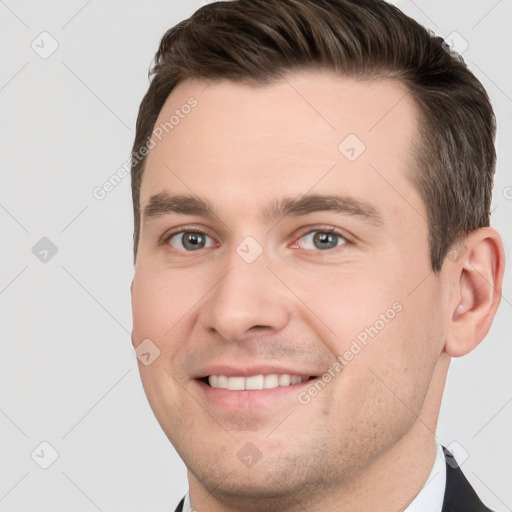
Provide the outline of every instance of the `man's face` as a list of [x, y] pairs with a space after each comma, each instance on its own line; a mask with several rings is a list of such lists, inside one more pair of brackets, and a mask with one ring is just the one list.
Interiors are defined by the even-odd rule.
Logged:
[[[169, 97], [154, 127], [180, 112], [180, 119], [150, 151], [140, 191], [142, 222], [132, 294], [134, 347], [148, 338], [161, 352], [150, 365], [139, 363], [143, 386], [157, 419], [191, 472], [191, 478], [212, 492], [260, 497], [350, 482], [414, 429], [424, 428], [416, 418], [425, 410], [431, 379], [443, 347], [445, 327], [446, 279], [431, 272], [425, 206], [407, 176], [415, 170], [411, 150], [417, 136], [417, 110], [404, 86], [395, 81], [357, 81], [324, 73], [301, 73], [272, 85], [255, 87], [223, 81], [206, 85], [192, 79], [179, 84]], [[194, 200], [208, 203], [214, 214], [192, 208]], [[190, 201], [169, 203], [167, 196], [188, 196]], [[198, 103], [192, 108], [183, 108], [192, 96]], [[301, 201], [287, 211], [277, 207], [295, 202]], [[432, 418], [432, 406], [424, 415], [425, 422]]]

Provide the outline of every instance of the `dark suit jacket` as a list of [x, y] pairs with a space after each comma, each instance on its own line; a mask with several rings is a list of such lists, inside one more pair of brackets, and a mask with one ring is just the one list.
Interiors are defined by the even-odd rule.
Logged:
[[447, 474], [446, 477], [446, 485], [442, 512], [492, 512], [491, 509], [487, 508], [480, 500], [476, 493], [469, 483], [460, 469], [453, 455], [443, 446], [444, 455], [445, 454]]
[[[446, 485], [442, 512], [493, 512], [483, 504], [463, 474], [453, 456], [447, 449], [443, 447], [446, 461]], [[175, 512], [183, 512], [183, 498], [175, 510]]]

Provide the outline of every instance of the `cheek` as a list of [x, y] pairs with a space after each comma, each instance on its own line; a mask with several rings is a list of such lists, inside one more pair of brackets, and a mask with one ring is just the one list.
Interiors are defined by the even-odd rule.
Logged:
[[[391, 324], [399, 321], [400, 313], [396, 310], [401, 308], [399, 302], [400, 297], [399, 288], [396, 283], [383, 283], [382, 276], [375, 276], [369, 270], [354, 266], [350, 268], [327, 268], [317, 272], [303, 273], [294, 277], [294, 292], [314, 315], [314, 322], [318, 327], [321, 338], [336, 355], [341, 355], [350, 348], [352, 341], [357, 340], [363, 347], [373, 339], [383, 337]], [[307, 310], [298, 304], [297, 308]]]
[[186, 393], [181, 393], [186, 377], [178, 372], [178, 367], [173, 362], [179, 355], [180, 349], [186, 345], [182, 340], [186, 340], [186, 330], [189, 326], [190, 318], [201, 294], [198, 284], [199, 279], [170, 272], [155, 271], [139, 268], [136, 273], [133, 283], [132, 294], [132, 304], [133, 326], [132, 342], [135, 347], [148, 338], [154, 343], [161, 353], [148, 365], [138, 362], [141, 379], [146, 396], [155, 416], [172, 443], [179, 441], [172, 437], [190, 431], [186, 414], [169, 414], [169, 411], [187, 411], [195, 404]]
[[198, 277], [189, 276], [179, 272], [174, 273], [158, 271], [142, 270], [136, 273], [133, 284], [132, 295], [133, 339], [134, 344], [140, 343], [144, 339], [148, 338], [158, 345], [161, 350], [168, 350], [170, 346], [169, 341], [174, 338], [181, 322], [186, 321], [188, 315], [192, 314], [194, 307], [200, 300], [203, 293], [200, 285], [201, 281]]
[[[437, 296], [439, 285], [433, 275], [425, 279], [429, 272], [422, 273], [417, 269], [415, 274], [402, 272], [399, 265], [393, 268], [352, 271], [334, 271], [325, 274], [322, 279], [309, 280], [303, 276], [297, 283], [297, 295], [304, 298], [305, 303], [313, 305], [315, 314], [322, 320], [322, 330], [327, 333], [323, 340], [335, 355], [342, 358], [344, 390], [353, 396], [364, 397], [365, 393], [373, 394], [376, 400], [381, 392], [385, 403], [385, 395], [394, 393], [408, 402], [417, 404], [423, 400], [427, 391], [434, 368], [442, 348], [443, 336], [441, 321], [442, 316]], [[421, 280], [423, 284], [414, 289]]]
[[155, 345], [159, 355], [147, 366], [139, 361], [138, 365], [145, 392], [156, 416], [162, 423], [167, 421], [165, 411], [170, 409], [184, 409], [187, 405], [179, 391], [188, 378], [182, 372], [183, 364], [175, 364], [190, 347], [187, 343], [193, 323], [201, 306], [201, 299], [208, 292], [208, 282], [197, 274], [193, 275], [189, 272], [153, 269], [141, 265], [137, 270], [134, 278], [132, 290], [132, 312], [133, 320], [132, 343], [135, 348], [144, 341], [149, 339]]
[[[334, 382], [319, 399], [320, 410], [334, 419], [325, 423], [325, 436], [335, 434], [338, 438], [347, 437], [350, 441], [346, 449], [347, 456], [360, 457], [368, 450], [378, 450], [392, 445], [407, 432], [414, 423], [427, 395], [438, 355], [432, 348], [434, 334], [428, 325], [423, 329], [417, 327], [422, 317], [416, 310], [404, 304], [399, 312], [379, 331], [370, 331], [373, 322], [368, 322], [361, 332], [367, 333], [366, 345], [356, 337], [347, 336], [347, 341], [338, 342], [337, 354], [341, 352], [346, 364]], [[354, 322], [365, 324], [365, 315], [360, 315]], [[380, 440], [377, 446], [374, 439]]]
[[[369, 400], [368, 411], [373, 408], [396, 425], [409, 423], [415, 420], [415, 415], [412, 411], [418, 412], [422, 409], [443, 344], [443, 327], [441, 321], [442, 316], [436, 296], [435, 282], [426, 282], [420, 295], [401, 293], [391, 298], [399, 297], [394, 303], [393, 311], [384, 312], [383, 322], [370, 322], [370, 328], [366, 327], [363, 332], [368, 334], [367, 343], [361, 350], [346, 369], [346, 374], [351, 380], [351, 386], [354, 393], [362, 393], [362, 400]], [[384, 323], [387, 315], [388, 322]]]

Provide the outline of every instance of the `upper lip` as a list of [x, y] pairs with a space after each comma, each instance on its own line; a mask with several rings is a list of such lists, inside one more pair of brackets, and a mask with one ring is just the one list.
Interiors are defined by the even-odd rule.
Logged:
[[199, 379], [207, 377], [211, 375], [221, 375], [231, 377], [239, 376], [248, 377], [256, 375], [282, 374], [286, 374], [304, 376], [315, 376], [319, 373], [298, 367], [284, 367], [277, 365], [271, 365], [267, 364], [261, 365], [245, 365], [239, 364], [235, 365], [221, 364], [216, 364], [214, 365], [210, 365], [201, 369], [195, 374], [194, 378]]

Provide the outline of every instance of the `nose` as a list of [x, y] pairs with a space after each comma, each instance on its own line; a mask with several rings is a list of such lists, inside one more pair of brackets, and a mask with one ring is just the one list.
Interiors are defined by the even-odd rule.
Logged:
[[223, 277], [217, 283], [205, 299], [200, 315], [202, 327], [211, 333], [216, 333], [226, 341], [240, 341], [255, 331], [265, 330], [274, 331], [280, 331], [288, 324], [291, 314], [291, 307], [292, 303], [285, 287], [276, 277], [275, 273], [267, 267], [267, 261], [263, 253], [255, 262], [247, 263], [235, 251], [228, 263]]

